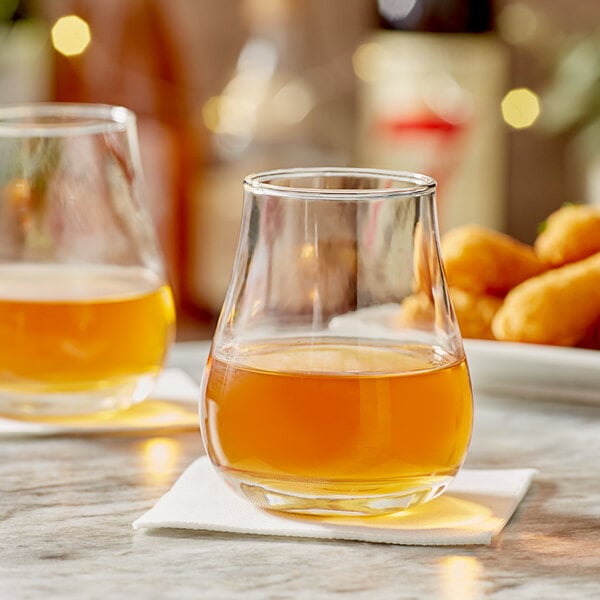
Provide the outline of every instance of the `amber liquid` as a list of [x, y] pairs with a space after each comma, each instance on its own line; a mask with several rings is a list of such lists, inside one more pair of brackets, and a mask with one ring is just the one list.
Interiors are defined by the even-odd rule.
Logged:
[[[30, 402], [32, 415], [36, 415], [36, 404], [50, 397], [55, 399], [43, 407], [43, 414], [67, 414], [71, 411], [60, 407], [60, 398], [95, 396], [101, 399], [107, 392], [116, 397], [119, 390], [127, 388], [140, 395], [136, 382], [145, 377], [154, 377], [160, 369], [174, 334], [174, 307], [170, 288], [146, 269], [130, 267], [79, 267], [52, 265], [2, 265], [0, 269], [0, 412], [11, 413], [22, 411], [24, 417]], [[110, 401], [98, 408], [109, 408]]]
[[[244, 349], [232, 363], [212, 355], [207, 368], [203, 426], [209, 457], [234, 486], [251, 496], [254, 485], [284, 495], [306, 497], [336, 498], [347, 496], [354, 499], [364, 497], [411, 496], [406, 504], [424, 501], [443, 491], [463, 462], [470, 438], [472, 422], [472, 394], [466, 363], [422, 346], [385, 347], [345, 345], [341, 343], [298, 344], [291, 345], [264, 345]], [[257, 503], [269, 506], [269, 493]], [[305, 512], [301, 503], [295, 503], [299, 512]], [[287, 503], [279, 497], [274, 504]]]

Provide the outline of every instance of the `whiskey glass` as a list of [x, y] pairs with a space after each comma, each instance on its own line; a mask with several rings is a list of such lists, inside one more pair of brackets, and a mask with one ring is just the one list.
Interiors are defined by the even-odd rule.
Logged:
[[106, 105], [50, 103], [0, 107], [0, 415], [14, 418], [48, 420], [108, 414], [142, 400], [150, 394], [174, 336], [175, 316], [174, 305], [153, 223], [145, 201], [135, 115], [126, 108]]
[[419, 174], [362, 169], [321, 168], [271, 171], [248, 176], [244, 182], [244, 208], [237, 256], [204, 373], [201, 407], [201, 429], [207, 453], [218, 473], [233, 489], [259, 507], [295, 513], [330, 515], [372, 515], [396, 512], [430, 500], [442, 493], [463, 465], [472, 429], [472, 390], [461, 337], [449, 297], [439, 248], [434, 179]]

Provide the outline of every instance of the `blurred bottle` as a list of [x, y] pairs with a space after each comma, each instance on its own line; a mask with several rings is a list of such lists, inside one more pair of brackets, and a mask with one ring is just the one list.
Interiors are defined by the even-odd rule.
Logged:
[[219, 95], [210, 98], [203, 108], [203, 126], [209, 130], [206, 164], [198, 179], [191, 201], [188, 223], [189, 255], [187, 275], [188, 295], [197, 306], [214, 313], [220, 310], [231, 274], [238, 236], [242, 209], [241, 182], [246, 175], [254, 172], [279, 168], [338, 164], [345, 165], [349, 157], [340, 153], [335, 134], [329, 135], [333, 125], [325, 122], [318, 109], [323, 89], [315, 84], [308, 73], [306, 52], [307, 44], [303, 27], [306, 7], [299, 0], [243, 0], [239, 6], [249, 35], [239, 54], [235, 68]]
[[180, 42], [169, 5], [158, 0], [103, 0], [71, 0], [61, 5], [62, 13], [51, 12], [51, 6], [45, 8], [53, 19], [73, 12], [89, 25], [91, 37], [90, 44], [79, 53], [66, 56], [57, 51], [56, 99], [61, 101], [98, 102], [128, 106], [137, 116], [141, 155], [146, 183], [146, 199], [155, 223], [177, 302], [181, 303], [182, 267], [185, 240], [181, 231], [190, 158], [186, 75], [182, 66]]
[[506, 143], [500, 108], [501, 100], [508, 88], [508, 50], [494, 34], [491, 0], [378, 0], [380, 26], [357, 50], [354, 56], [354, 66], [358, 81], [358, 137], [356, 147], [357, 162], [366, 166], [423, 172], [436, 178], [439, 184], [438, 212], [441, 231], [468, 222], [474, 222], [501, 230], [505, 228], [506, 210], [505, 189]]
[[51, 95], [52, 64], [50, 47], [48, 41], [47, 28], [43, 22], [31, 8], [28, 3], [21, 0], [0, 0], [0, 104], [22, 103], [48, 101]]

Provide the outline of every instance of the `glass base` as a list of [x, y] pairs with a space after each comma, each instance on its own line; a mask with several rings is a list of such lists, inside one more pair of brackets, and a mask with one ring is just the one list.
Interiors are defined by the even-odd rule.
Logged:
[[238, 493], [260, 508], [299, 514], [329, 516], [374, 516], [395, 513], [432, 500], [442, 494], [454, 478], [455, 472], [451, 474], [402, 477], [392, 480], [367, 482], [363, 481], [309, 480], [295, 481], [252, 476], [248, 477], [238, 471], [217, 468], [227, 483]]
[[154, 386], [156, 376], [153, 374], [120, 379], [118, 383], [97, 389], [42, 392], [30, 392], [0, 389], [0, 417], [30, 421], [42, 421], [46, 422], [71, 420], [75, 420], [90, 417], [99, 418], [110, 415], [117, 411], [124, 410], [148, 397]]

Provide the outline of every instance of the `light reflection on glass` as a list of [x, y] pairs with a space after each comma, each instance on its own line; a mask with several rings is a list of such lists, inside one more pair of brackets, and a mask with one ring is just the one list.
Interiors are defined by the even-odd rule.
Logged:
[[301, 252], [301, 258], [306, 260], [315, 258], [315, 246], [311, 243], [306, 243], [302, 245]]
[[482, 568], [480, 562], [474, 557], [467, 556], [452, 555], [443, 558], [440, 562], [441, 596], [442, 600], [473, 600], [480, 597]]

